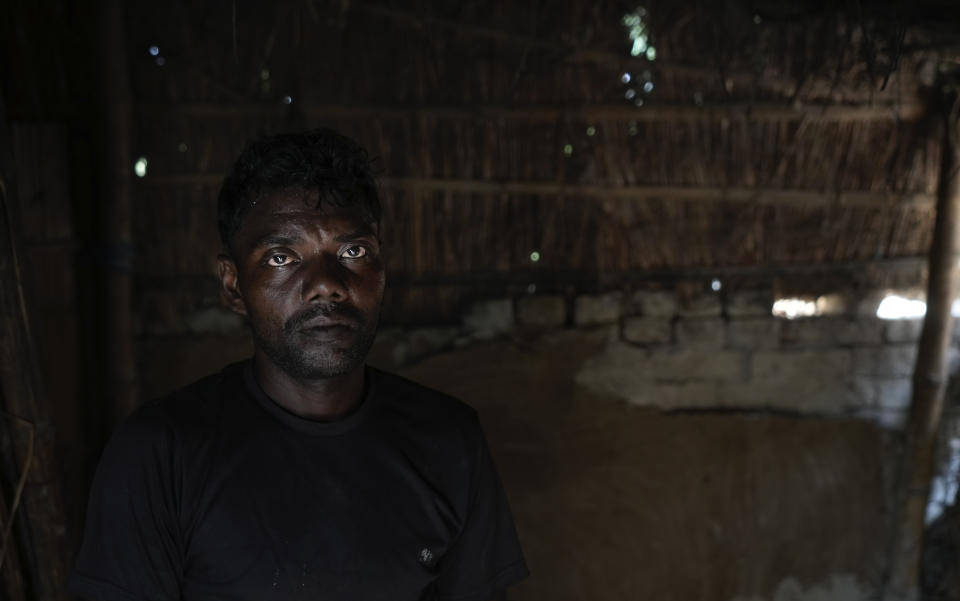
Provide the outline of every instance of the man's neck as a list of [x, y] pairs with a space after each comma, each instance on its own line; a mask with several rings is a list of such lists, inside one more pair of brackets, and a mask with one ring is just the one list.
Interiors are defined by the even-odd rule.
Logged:
[[253, 361], [253, 371], [256, 379], [263, 391], [276, 403], [288, 411], [303, 418], [320, 421], [333, 421], [350, 413], [359, 406], [362, 400], [365, 382], [363, 364], [342, 376], [304, 380], [292, 377], [261, 355], [255, 354]]

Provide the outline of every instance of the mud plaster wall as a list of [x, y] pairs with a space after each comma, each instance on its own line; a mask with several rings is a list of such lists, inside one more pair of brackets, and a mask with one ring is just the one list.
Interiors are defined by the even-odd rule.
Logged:
[[[481, 300], [465, 308], [460, 324], [423, 327], [383, 327], [370, 362], [461, 397], [479, 410], [513, 505], [533, 576], [512, 594], [511, 599], [640, 599], [865, 598], [879, 583], [884, 569], [894, 431], [906, 407], [920, 321], [882, 321], [873, 316], [882, 291], [825, 303], [824, 315], [792, 321], [771, 316], [772, 290], [710, 291], [708, 284], [694, 291], [661, 287], [564, 296], [526, 294], [519, 297]], [[230, 314], [211, 307], [185, 318], [186, 337], [152, 336], [141, 341], [141, 369], [147, 396], [162, 392], [251, 352], [242, 324]]]

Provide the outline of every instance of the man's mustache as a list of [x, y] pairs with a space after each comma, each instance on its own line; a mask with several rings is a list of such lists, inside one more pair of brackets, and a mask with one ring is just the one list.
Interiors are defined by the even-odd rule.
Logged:
[[305, 323], [317, 317], [330, 317], [349, 322], [357, 329], [362, 328], [366, 322], [361, 311], [351, 304], [342, 303], [326, 303], [314, 305], [296, 314], [287, 320], [284, 325], [285, 334], [291, 334], [302, 328]]

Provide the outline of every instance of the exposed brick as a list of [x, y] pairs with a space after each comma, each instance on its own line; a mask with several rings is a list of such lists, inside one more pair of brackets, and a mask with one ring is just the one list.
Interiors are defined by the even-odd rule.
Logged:
[[682, 316], [689, 317], [702, 317], [721, 316], [723, 308], [720, 296], [716, 293], [704, 291], [704, 292], [687, 296], [678, 300], [677, 313]]
[[898, 378], [894, 379], [881, 379], [876, 381], [876, 388], [877, 392], [876, 405], [882, 409], [907, 409], [910, 404], [912, 392], [912, 381], [908, 378]]
[[820, 378], [816, 377], [796, 378], [771, 378], [753, 379], [747, 384], [726, 387], [726, 394], [732, 396], [726, 400], [726, 404], [737, 403], [745, 407], [763, 407], [801, 413], [836, 415], [846, 414], [853, 402], [853, 393], [845, 379], [834, 376]]
[[843, 317], [814, 317], [794, 320], [784, 320], [782, 328], [782, 341], [785, 346], [812, 347], [819, 347], [837, 345], [845, 346], [869, 344], [881, 344], [883, 337], [884, 323], [876, 318], [862, 317], [855, 319]]
[[916, 343], [919, 339], [923, 324], [923, 319], [899, 319], [887, 321], [884, 333], [884, 340], [890, 343]]
[[566, 322], [566, 303], [563, 297], [557, 296], [525, 296], [517, 300], [517, 321], [520, 326], [541, 329], [563, 326]]
[[693, 349], [719, 349], [724, 347], [726, 343], [726, 321], [718, 316], [708, 318], [681, 318], [675, 324], [676, 341], [678, 346]]
[[639, 290], [634, 292], [631, 298], [631, 304], [632, 310], [646, 317], [661, 317], [672, 318], [677, 312], [676, 294], [672, 291], [646, 290]]
[[639, 344], [666, 344], [672, 341], [672, 323], [670, 318], [644, 317], [631, 317], [624, 320], [623, 337], [628, 342]]
[[744, 349], [767, 349], [778, 348], [780, 341], [782, 320], [769, 317], [764, 318], [733, 319], [728, 322], [727, 329], [728, 344], [731, 348]]
[[741, 381], [741, 353], [726, 351], [711, 352], [693, 351], [674, 351], [641, 349], [620, 343], [614, 343], [609, 345], [604, 353], [591, 359], [581, 368], [576, 377], [577, 382], [599, 392], [621, 398], [641, 398], [649, 394], [648, 389], [656, 383], [708, 382]]
[[601, 295], [589, 295], [580, 296], [575, 299], [575, 323], [579, 326], [584, 326], [615, 323], [621, 317], [623, 297], [621, 292], [612, 292]]
[[820, 351], [800, 350], [781, 350], [779, 351], [765, 351], [754, 353], [752, 374], [754, 378], [761, 379], [766, 378], [779, 379], [785, 387], [807, 380], [826, 380], [832, 378], [841, 378], [849, 375], [851, 368], [851, 350], [824, 350]]
[[463, 320], [464, 327], [471, 336], [480, 339], [490, 339], [513, 330], [514, 323], [514, 312], [512, 299], [496, 299], [477, 302], [472, 304], [464, 315]]
[[877, 387], [875, 379], [861, 376], [852, 378], [849, 382], [849, 386], [851, 393], [851, 408], [868, 408], [876, 405], [877, 397]]
[[856, 349], [853, 354], [854, 364], [853, 362], [854, 372], [859, 375], [883, 377], [907, 377], [912, 375], [913, 370], [916, 359], [917, 349], [915, 345], [889, 345], [881, 347]]
[[761, 290], [748, 290], [734, 291], [729, 294], [726, 301], [726, 314], [730, 317], [762, 317], [771, 315], [773, 299], [772, 291], [766, 289]]
[[840, 345], [853, 345], [880, 344], [883, 339], [883, 334], [886, 323], [874, 317], [863, 317], [858, 319], [834, 318], [825, 318], [835, 321], [833, 332], [835, 342]]
[[641, 390], [632, 391], [631, 395], [627, 400], [633, 404], [645, 406], [653, 406], [668, 410], [676, 410], [696, 408], [707, 408], [719, 406], [718, 393], [719, 388], [715, 383], [695, 382], [681, 382], [677, 383], [656, 383]]

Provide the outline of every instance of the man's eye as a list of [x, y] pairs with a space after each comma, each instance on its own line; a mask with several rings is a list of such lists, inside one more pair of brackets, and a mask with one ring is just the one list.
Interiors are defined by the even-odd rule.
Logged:
[[267, 260], [268, 265], [275, 266], [283, 266], [288, 264], [291, 262], [291, 258], [289, 255], [281, 254], [274, 254]]
[[359, 246], [350, 246], [342, 252], [342, 256], [353, 259], [360, 258], [366, 255], [367, 251], [365, 247]]

